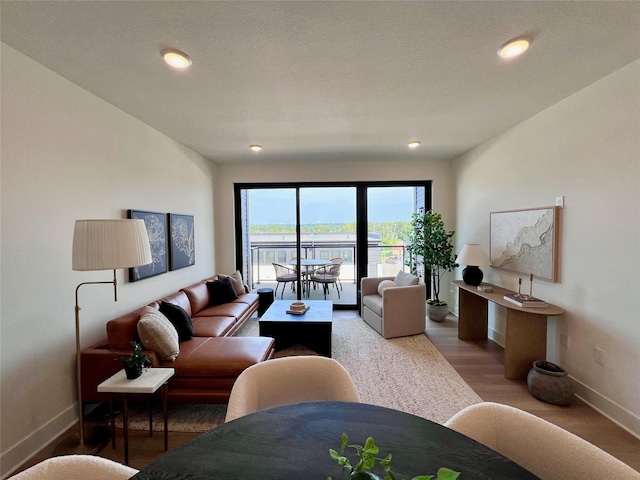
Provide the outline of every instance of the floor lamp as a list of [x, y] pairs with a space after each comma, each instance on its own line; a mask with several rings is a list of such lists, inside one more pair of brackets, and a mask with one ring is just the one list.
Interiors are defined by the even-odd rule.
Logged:
[[117, 301], [117, 289], [116, 270], [122, 268], [131, 268], [151, 263], [152, 259], [147, 231], [143, 220], [102, 219], [98, 220], [76, 220], [73, 240], [72, 269], [78, 271], [113, 270], [113, 281], [82, 282], [76, 287], [75, 295], [76, 363], [76, 381], [79, 415], [79, 439], [73, 438], [56, 449], [59, 453], [60, 449], [68, 453], [96, 453], [110, 438], [104, 435], [99, 438], [85, 438], [84, 425], [84, 411], [82, 401], [81, 364], [80, 309], [78, 299], [78, 290], [84, 285], [112, 284], [114, 288], [114, 300]]

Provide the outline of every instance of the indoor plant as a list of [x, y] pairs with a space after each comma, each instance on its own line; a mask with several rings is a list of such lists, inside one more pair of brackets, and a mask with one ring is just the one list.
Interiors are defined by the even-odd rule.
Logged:
[[432, 289], [432, 297], [427, 302], [427, 315], [431, 320], [440, 321], [444, 320], [448, 312], [447, 302], [439, 300], [441, 275], [446, 271], [451, 271], [458, 266], [455, 262], [454, 248], [452, 238], [456, 231], [447, 231], [444, 227], [444, 223], [441, 215], [430, 210], [425, 212], [420, 208], [420, 212], [412, 213], [411, 228], [407, 250], [409, 254], [409, 259], [407, 263], [414, 275], [425, 275], [429, 271]]
[[[368, 437], [364, 445], [349, 445], [347, 435], [343, 432], [341, 440], [341, 445], [339, 451], [332, 449], [329, 450], [330, 456], [344, 469], [348, 471], [351, 479], [356, 480], [381, 480], [379, 476], [373, 472], [377, 460], [386, 473], [382, 480], [396, 480], [396, 476], [391, 469], [391, 461], [392, 455], [388, 454], [385, 458], [378, 458], [379, 450], [372, 437]], [[461, 473], [444, 467], [439, 469], [436, 475], [422, 475], [411, 478], [413, 480], [456, 480]], [[354, 455], [358, 461], [354, 467], [349, 459], [345, 454], [347, 447], [356, 451]], [[331, 476], [326, 480], [332, 480]]]
[[133, 349], [133, 353], [127, 356], [117, 355], [117, 357], [122, 363], [128, 379], [134, 379], [139, 377], [146, 369], [152, 365], [152, 357], [143, 353], [142, 352], [142, 345], [136, 341], [132, 341], [131, 344]]

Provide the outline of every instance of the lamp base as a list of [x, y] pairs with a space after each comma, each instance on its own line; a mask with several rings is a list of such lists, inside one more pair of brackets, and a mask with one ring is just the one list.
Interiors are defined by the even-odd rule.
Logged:
[[463, 280], [467, 285], [477, 286], [481, 284], [483, 277], [483, 273], [481, 269], [477, 266], [468, 266], [463, 270], [462, 275]]
[[80, 438], [79, 433], [72, 433], [54, 448], [52, 456], [56, 456], [74, 454], [95, 454], [104, 448], [111, 438], [111, 432], [109, 428], [105, 426], [99, 426], [95, 427], [87, 428], [89, 435], [85, 435], [84, 443], [80, 444]]

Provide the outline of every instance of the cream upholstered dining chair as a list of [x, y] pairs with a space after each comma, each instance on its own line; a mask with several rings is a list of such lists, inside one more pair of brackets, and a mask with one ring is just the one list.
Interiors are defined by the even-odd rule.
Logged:
[[426, 302], [426, 284], [418, 282], [420, 278], [400, 270], [395, 277], [364, 277], [361, 281], [361, 314], [364, 321], [385, 338], [391, 338], [419, 334], [425, 331]]
[[88, 479], [95, 480], [127, 480], [139, 472], [138, 470], [107, 459], [91, 455], [66, 455], [49, 458], [21, 472], [10, 478], [10, 480], [84, 480]]
[[334, 359], [318, 356], [293, 356], [269, 360], [254, 365], [241, 372], [232, 388], [225, 420], [227, 422], [251, 413], [276, 406], [315, 401], [336, 401], [359, 402], [359, 398], [352, 380], [346, 369]]
[[636, 480], [640, 479], [640, 474], [625, 464], [594, 445], [571, 433], [547, 421], [516, 408], [491, 402], [471, 405], [456, 414], [444, 425], [489, 447], [522, 466], [544, 480], [615, 479]]

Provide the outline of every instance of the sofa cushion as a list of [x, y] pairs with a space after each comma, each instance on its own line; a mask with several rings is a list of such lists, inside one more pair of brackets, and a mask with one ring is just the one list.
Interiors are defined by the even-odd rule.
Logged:
[[178, 333], [179, 341], [181, 342], [190, 340], [194, 335], [193, 325], [192, 320], [188, 313], [180, 306], [169, 302], [162, 301], [160, 302], [159, 311], [164, 314], [176, 329]]
[[245, 289], [243, 279], [241, 273], [237, 269], [233, 274], [229, 275], [217, 273], [218, 279], [230, 278], [232, 282], [235, 291], [238, 296], [245, 294]]
[[252, 305], [255, 303], [259, 302], [259, 298], [258, 294], [252, 293], [246, 293], [242, 295], [239, 295], [237, 299], [230, 303], [243, 303], [247, 305]]
[[142, 315], [137, 325], [138, 334], [142, 343], [146, 349], [154, 351], [160, 360], [167, 361], [165, 360], [173, 361], [178, 357], [179, 351], [179, 343], [178, 334], [175, 328], [167, 318], [160, 311], [148, 306], [143, 308]]
[[392, 288], [397, 286], [395, 282], [391, 280], [382, 280], [379, 284], [377, 290], [379, 295], [382, 295], [384, 289], [388, 288]]
[[205, 283], [209, 291], [209, 306], [215, 306], [231, 302], [237, 298], [237, 295], [235, 291], [230, 277], [226, 278]]
[[273, 347], [273, 339], [269, 337], [196, 337], [190, 342], [185, 343], [178, 359], [173, 363], [164, 362], [162, 363], [175, 369], [175, 378], [188, 377], [194, 378], [201, 377], [237, 377], [243, 370], [252, 365], [267, 359]]
[[375, 313], [380, 316], [382, 316], [383, 300], [381, 296], [376, 294], [371, 295], [367, 295], [362, 298], [363, 305], [367, 307]]
[[399, 271], [394, 280], [397, 286], [404, 286], [417, 285], [419, 282], [419, 277], [413, 275], [409, 273], [403, 271]]
[[237, 320], [243, 316], [247, 310], [247, 304], [243, 303], [234, 302], [231, 302], [205, 308], [192, 318], [194, 319], [202, 317], [231, 317]]
[[209, 291], [205, 282], [206, 281], [202, 281], [182, 289], [182, 291], [187, 296], [191, 306], [191, 312], [190, 314], [192, 317], [205, 308], [209, 306]]
[[228, 333], [237, 322], [236, 318], [232, 316], [203, 316], [201, 317], [195, 317], [191, 320], [193, 321], [194, 337], [221, 337], [227, 335]]
[[123, 315], [109, 321], [106, 326], [107, 334], [107, 342], [110, 349], [115, 350], [131, 350], [131, 341], [139, 341], [139, 337], [137, 331], [137, 324], [140, 318], [143, 309], [138, 309], [134, 311]]
[[[181, 308], [185, 310], [188, 315], [191, 316], [195, 313], [192, 309], [190, 300], [184, 291], [181, 290], [165, 297], [161, 299], [155, 307], [159, 309], [159, 305], [162, 301], [180, 306]], [[154, 306], [153, 304], [149, 306]]]

